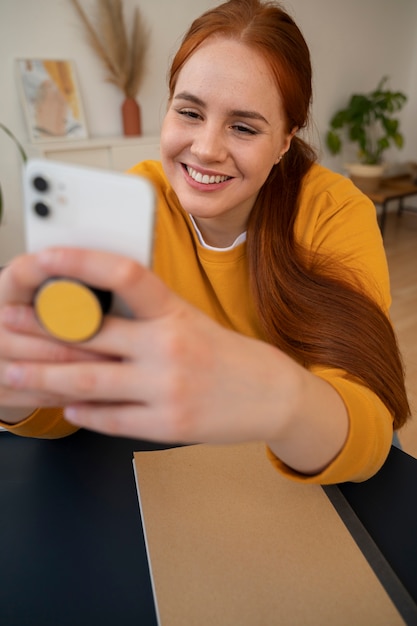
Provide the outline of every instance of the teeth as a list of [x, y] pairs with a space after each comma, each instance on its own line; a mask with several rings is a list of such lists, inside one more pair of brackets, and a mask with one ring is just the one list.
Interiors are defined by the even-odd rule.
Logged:
[[221, 183], [229, 179], [231, 177], [219, 175], [214, 176], [210, 176], [206, 174], [204, 175], [199, 172], [188, 166], [187, 165], [187, 169], [189, 176], [198, 183], [207, 184]]

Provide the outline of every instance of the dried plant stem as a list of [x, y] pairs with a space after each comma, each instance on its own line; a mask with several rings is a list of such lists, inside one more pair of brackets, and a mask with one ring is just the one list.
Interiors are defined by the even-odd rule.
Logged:
[[70, 0], [77, 12], [84, 26], [88, 42], [104, 65], [107, 73], [106, 80], [114, 84], [123, 91], [127, 97], [135, 97], [143, 79], [145, 67], [144, 59], [148, 40], [148, 34], [138, 8], [134, 9], [134, 16], [130, 41], [127, 33], [124, 20], [122, 0], [97, 0], [95, 19], [91, 20], [82, 7], [79, 0]]

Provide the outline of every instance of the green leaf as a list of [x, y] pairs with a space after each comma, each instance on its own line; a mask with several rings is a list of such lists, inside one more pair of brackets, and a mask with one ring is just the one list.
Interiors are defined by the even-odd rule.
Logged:
[[332, 154], [335, 155], [339, 153], [341, 149], [341, 142], [340, 138], [335, 132], [329, 131], [326, 136], [326, 142], [327, 146]]
[[[15, 136], [4, 124], [0, 123], [0, 127], [13, 141], [17, 147], [20, 153], [23, 162], [27, 162], [27, 157], [26, 153], [18, 140]], [[0, 185], [0, 224], [2, 219], [3, 213], [3, 198], [2, 191]]]
[[331, 120], [330, 124], [331, 128], [336, 129], [342, 128], [347, 122], [347, 117], [344, 110], [341, 110], [335, 114]]
[[388, 149], [390, 145], [389, 140], [385, 137], [383, 137], [379, 139], [377, 143], [379, 150], [378, 149], [379, 153], [380, 153], [386, 149]]
[[399, 129], [400, 123], [394, 116], [395, 112], [401, 110], [408, 97], [400, 91], [394, 92], [387, 88], [388, 77], [384, 76], [380, 81], [375, 90], [369, 93], [361, 94], [355, 93], [350, 96], [347, 106], [335, 113], [331, 119], [329, 132], [325, 140], [330, 151], [335, 154], [341, 151], [344, 138], [344, 134], [331, 135], [331, 131], [339, 131], [346, 130], [346, 139], [358, 145], [361, 162], [375, 163], [381, 160], [381, 155], [393, 142], [398, 148], [403, 146], [403, 138]]
[[399, 124], [398, 120], [391, 119], [386, 117], [382, 117], [381, 120], [383, 126], [388, 136], [394, 136], [397, 132], [397, 131]]
[[1, 123], [0, 124], [0, 128], [12, 139], [19, 150], [20, 153], [22, 158], [23, 162], [27, 162], [27, 156], [22, 146], [18, 140], [15, 136], [6, 126]]
[[404, 138], [402, 134], [401, 133], [397, 133], [393, 136], [393, 140], [395, 144], [399, 149], [403, 148], [404, 144]]

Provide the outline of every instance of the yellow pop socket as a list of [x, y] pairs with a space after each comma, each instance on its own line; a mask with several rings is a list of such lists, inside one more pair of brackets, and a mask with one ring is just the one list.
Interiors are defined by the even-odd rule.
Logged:
[[105, 310], [99, 296], [95, 290], [82, 283], [72, 279], [54, 278], [41, 285], [36, 294], [34, 305], [38, 320], [49, 333], [58, 339], [69, 342], [80, 342], [88, 340], [97, 333], [100, 328]]

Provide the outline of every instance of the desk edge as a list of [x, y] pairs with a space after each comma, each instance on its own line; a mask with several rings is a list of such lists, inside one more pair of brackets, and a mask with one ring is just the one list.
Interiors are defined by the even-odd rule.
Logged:
[[352, 536], [364, 556], [395, 606], [407, 625], [412, 626], [417, 623], [417, 605], [372, 538], [365, 528], [337, 485], [323, 485], [322, 488]]

